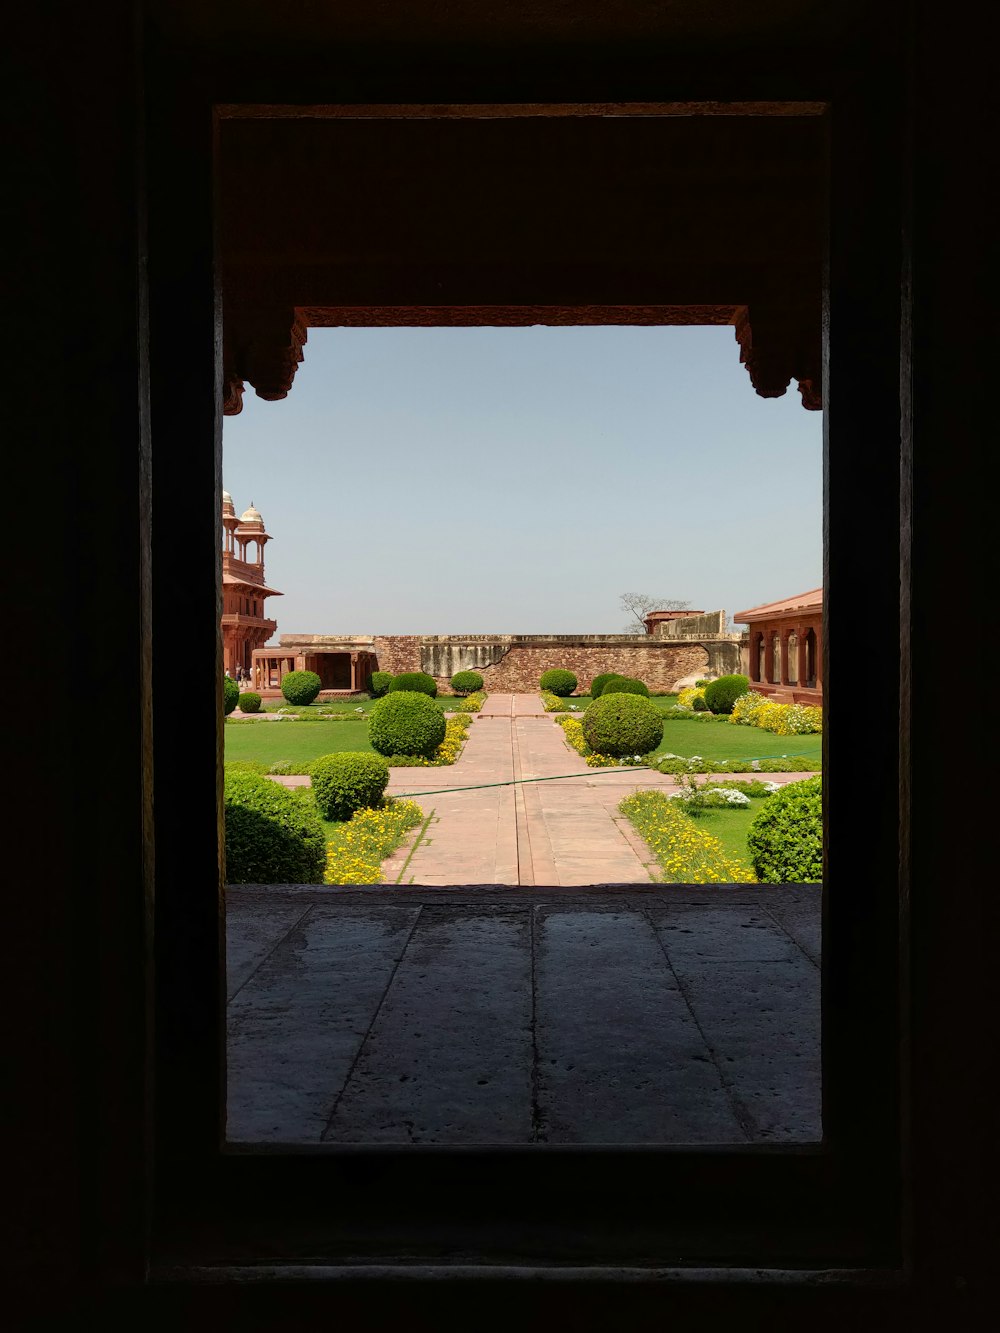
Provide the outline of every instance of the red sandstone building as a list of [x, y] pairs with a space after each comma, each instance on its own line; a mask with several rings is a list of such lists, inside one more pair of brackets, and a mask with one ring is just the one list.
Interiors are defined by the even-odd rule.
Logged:
[[739, 612], [734, 617], [734, 621], [749, 625], [749, 661], [748, 672], [753, 690], [783, 702], [822, 703], [822, 647], [823, 589], [819, 588], [799, 595]]
[[240, 668], [250, 676], [254, 650], [263, 646], [276, 630], [277, 622], [264, 616], [265, 598], [282, 594], [267, 586], [264, 580], [264, 545], [269, 540], [261, 516], [253, 504], [238, 518], [229, 492], [223, 492], [222, 521], [224, 531], [223, 560], [223, 609], [221, 624], [223, 640], [224, 670], [235, 679]]

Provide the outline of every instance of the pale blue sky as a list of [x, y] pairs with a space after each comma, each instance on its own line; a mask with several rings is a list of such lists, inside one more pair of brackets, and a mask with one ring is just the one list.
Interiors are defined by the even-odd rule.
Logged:
[[821, 413], [804, 411], [794, 385], [782, 399], [763, 400], [752, 391], [731, 328], [540, 328], [312, 329], [289, 398], [268, 404], [248, 390], [241, 415], [224, 420], [224, 482], [240, 514], [253, 500], [274, 540], [266, 547], [267, 581], [285, 595], [268, 603], [282, 633], [610, 633], [624, 628], [618, 596], [629, 590], [688, 600], [696, 609], [733, 611], [817, 587], [821, 581]]

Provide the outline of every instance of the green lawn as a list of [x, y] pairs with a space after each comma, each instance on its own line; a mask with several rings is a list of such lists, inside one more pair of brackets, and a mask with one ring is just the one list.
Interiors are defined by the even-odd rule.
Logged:
[[302, 762], [335, 752], [371, 751], [366, 722], [360, 719], [356, 722], [303, 722], [291, 721], [271, 722], [263, 721], [238, 725], [228, 725], [224, 728], [226, 760], [254, 760], [270, 765], [283, 761]]
[[756, 814], [764, 807], [766, 799], [753, 799], [749, 807], [734, 807], [727, 809], [708, 809], [688, 812], [696, 820], [698, 827], [719, 840], [728, 856], [738, 860], [748, 868], [752, 868], [747, 852], [746, 841], [749, 826]]
[[707, 722], [666, 720], [663, 739], [654, 753], [672, 753], [688, 758], [697, 754], [706, 759], [748, 759], [787, 756], [801, 756], [820, 759], [823, 739], [819, 734], [779, 736], [759, 728], [735, 725], [727, 721]]

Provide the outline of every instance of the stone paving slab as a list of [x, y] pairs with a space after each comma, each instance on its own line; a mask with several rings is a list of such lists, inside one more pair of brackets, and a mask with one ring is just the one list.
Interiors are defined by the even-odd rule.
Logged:
[[747, 1138], [726, 1088], [653, 929], [641, 911], [574, 907], [538, 909], [537, 991], [539, 1139], [565, 1143], [626, 1143], [656, 1141], [696, 1143], [741, 1142]]
[[441, 1143], [464, 1141], [523, 1143], [532, 1139], [531, 1082], [531, 951], [526, 937], [532, 926], [528, 911], [491, 906], [472, 914], [462, 907], [425, 905], [407, 947], [406, 959], [380, 1005], [344, 1093], [335, 1104], [323, 1137], [325, 1141]]
[[702, 1143], [814, 1141], [820, 1137], [819, 968], [780, 921], [793, 918], [803, 938], [819, 927], [820, 889], [812, 886], [703, 889], [631, 886], [435, 889], [325, 889], [315, 886], [240, 886], [228, 890], [227, 932], [230, 963], [228, 1137], [241, 1143]]
[[[309, 905], [244, 982], [228, 1005], [228, 1138], [236, 1142], [317, 1142], [330, 1116], [333, 1092], [346, 1084], [381, 997], [390, 983], [420, 911], [419, 903], [350, 908], [332, 900]], [[227, 910], [227, 951], [244, 961], [249, 951], [242, 941], [250, 928], [239, 891], [230, 889]], [[282, 901], [267, 904], [273, 921]]]

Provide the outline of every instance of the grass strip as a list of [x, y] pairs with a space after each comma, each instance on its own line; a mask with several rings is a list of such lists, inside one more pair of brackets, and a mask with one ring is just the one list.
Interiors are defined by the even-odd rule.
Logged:
[[636, 791], [621, 801], [618, 807], [649, 846], [660, 865], [663, 879], [670, 884], [756, 883], [754, 873], [738, 860], [727, 855], [722, 843], [698, 826], [697, 822], [681, 808], [681, 802], [670, 798], [661, 790]]

